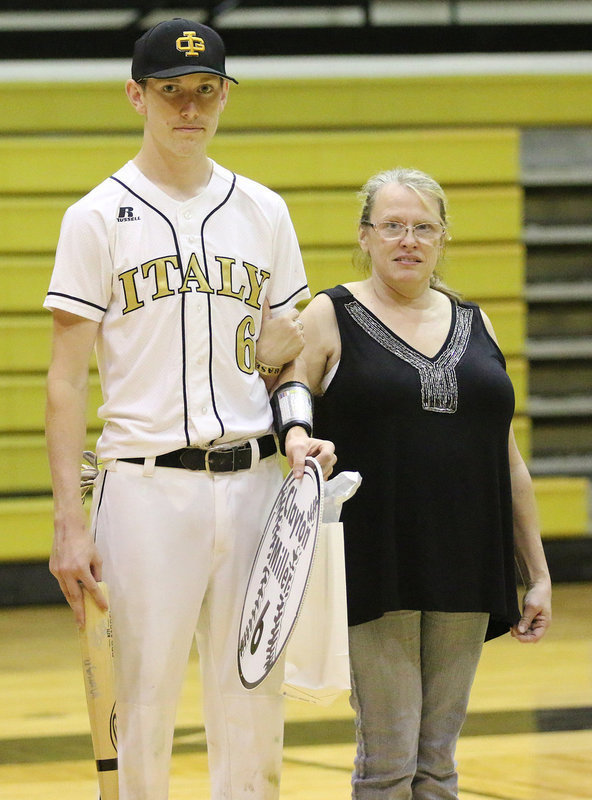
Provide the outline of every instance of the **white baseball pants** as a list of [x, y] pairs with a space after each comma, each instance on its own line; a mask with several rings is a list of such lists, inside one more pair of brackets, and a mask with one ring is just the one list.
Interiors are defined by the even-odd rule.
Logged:
[[120, 461], [109, 463], [98, 479], [93, 498], [96, 541], [103, 560], [103, 576], [109, 585], [114, 632], [120, 793], [120, 800], [167, 800], [169, 771], [176, 710], [192, 641], [195, 634], [200, 660], [212, 798], [219, 800], [275, 800], [279, 795], [283, 734], [282, 664], [278, 665], [255, 691], [246, 690], [240, 682], [237, 666], [238, 629], [247, 580], [267, 516], [282, 480], [277, 456], [266, 459], [247, 471], [211, 475], [174, 468], [151, 468]]

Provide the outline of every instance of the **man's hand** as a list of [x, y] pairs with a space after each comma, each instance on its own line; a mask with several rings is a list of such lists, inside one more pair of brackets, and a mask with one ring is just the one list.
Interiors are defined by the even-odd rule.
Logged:
[[303, 326], [299, 319], [299, 314], [297, 310], [293, 309], [277, 316], [272, 318], [268, 300], [264, 301], [261, 330], [256, 345], [256, 356], [258, 360], [267, 365], [281, 367], [295, 359], [300, 353], [304, 346]]
[[53, 546], [49, 564], [50, 572], [55, 576], [66, 599], [73, 611], [77, 625], [83, 628], [85, 621], [82, 587], [86, 588], [100, 608], [107, 609], [108, 604], [97, 583], [101, 578], [102, 561], [89, 531], [81, 508], [81, 513], [66, 524], [56, 524]]
[[333, 467], [337, 460], [333, 442], [309, 437], [305, 429], [299, 426], [294, 426], [287, 432], [285, 446], [287, 461], [292, 470], [295, 478], [300, 478], [304, 475], [305, 457], [310, 456], [316, 458], [322, 468], [324, 480], [328, 479], [333, 471]]

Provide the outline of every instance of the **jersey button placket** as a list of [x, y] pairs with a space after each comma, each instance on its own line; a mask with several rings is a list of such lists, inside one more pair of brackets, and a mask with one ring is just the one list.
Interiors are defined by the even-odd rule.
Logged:
[[[208, 416], [211, 412], [210, 383], [208, 372], [210, 354], [209, 327], [207, 323], [207, 296], [196, 290], [199, 284], [197, 280], [190, 280], [187, 284], [188, 290], [185, 295], [185, 341], [187, 364], [187, 389], [190, 437], [192, 443], [202, 444], [218, 435], [217, 424], [215, 431], [211, 431]], [[193, 271], [200, 269], [205, 273], [200, 245], [200, 238], [195, 230], [199, 223], [191, 209], [186, 208], [181, 210], [178, 217], [184, 270], [187, 271], [190, 261], [193, 265]]]

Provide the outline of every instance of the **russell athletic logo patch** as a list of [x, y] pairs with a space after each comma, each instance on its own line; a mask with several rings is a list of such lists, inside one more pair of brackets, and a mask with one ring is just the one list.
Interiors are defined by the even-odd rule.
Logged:
[[135, 215], [133, 207], [120, 207], [117, 218], [118, 222], [124, 222], [139, 221], [140, 217]]

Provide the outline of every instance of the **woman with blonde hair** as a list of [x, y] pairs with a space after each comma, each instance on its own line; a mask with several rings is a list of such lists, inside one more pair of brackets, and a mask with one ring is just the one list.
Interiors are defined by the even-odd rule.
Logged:
[[[458, 796], [455, 750], [484, 641], [509, 631], [521, 642], [537, 642], [544, 634], [551, 618], [551, 584], [539, 533], [532, 482], [511, 430], [515, 396], [491, 323], [482, 310], [445, 286], [438, 274], [448, 234], [447, 200], [440, 184], [419, 170], [395, 169], [373, 176], [362, 189], [363, 206], [358, 228], [358, 261], [366, 271], [365, 278], [318, 293], [302, 314], [306, 342], [303, 354], [315, 403], [315, 434], [335, 442], [339, 470], [356, 470], [362, 474], [361, 488], [343, 508], [345, 539], [352, 687], [351, 703], [356, 713], [357, 753], [352, 780], [352, 797], [367, 800], [419, 800], [450, 799]], [[521, 615], [517, 602], [515, 557], [527, 587]]]

